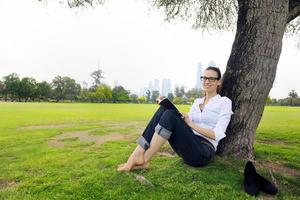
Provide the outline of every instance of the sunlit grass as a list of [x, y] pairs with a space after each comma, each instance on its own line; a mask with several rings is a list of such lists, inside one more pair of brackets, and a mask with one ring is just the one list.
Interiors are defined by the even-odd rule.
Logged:
[[[217, 157], [207, 167], [199, 168], [188, 167], [178, 156], [170, 157], [156, 156], [151, 163], [150, 170], [140, 170], [128, 173], [117, 173], [116, 168], [119, 163], [124, 162], [129, 154], [135, 147], [135, 140], [141, 132], [153, 113], [157, 109], [157, 105], [115, 104], [83, 104], [29, 103], [0, 103], [0, 199], [254, 199], [245, 193], [242, 186], [244, 161]], [[256, 135], [255, 152], [258, 161], [276, 162], [299, 171], [300, 133], [300, 108], [267, 107]], [[76, 137], [67, 137], [58, 141], [65, 145], [56, 147], [49, 145], [49, 141], [64, 133], [89, 131], [91, 137], [99, 137], [113, 133], [120, 133], [130, 136], [130, 139], [111, 141], [96, 146], [94, 142], [82, 141]], [[299, 177], [292, 177], [275, 170], [274, 174], [280, 189], [277, 198], [282, 199], [299, 199], [300, 193], [299, 188], [300, 184]], [[143, 184], [136, 180], [137, 175], [144, 176], [151, 184]], [[264, 175], [269, 178], [268, 169], [258, 169]], [[189, 106], [179, 106], [184, 111], [188, 111]], [[171, 148], [166, 144], [165, 150]], [[265, 197], [262, 193], [259, 197]]]

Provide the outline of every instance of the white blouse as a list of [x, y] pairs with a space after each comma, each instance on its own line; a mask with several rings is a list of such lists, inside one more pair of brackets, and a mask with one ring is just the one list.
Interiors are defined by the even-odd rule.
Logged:
[[193, 130], [194, 134], [198, 135], [205, 138], [213, 144], [216, 150], [219, 142], [222, 138], [226, 137], [225, 132], [228, 125], [230, 121], [231, 115], [233, 114], [232, 109], [232, 101], [226, 97], [222, 97], [218, 94], [209, 100], [201, 112], [199, 105], [204, 103], [204, 98], [200, 98], [196, 99], [190, 109], [190, 111], [188, 114], [191, 121], [200, 127], [213, 130], [215, 134], [215, 140], [209, 138]]

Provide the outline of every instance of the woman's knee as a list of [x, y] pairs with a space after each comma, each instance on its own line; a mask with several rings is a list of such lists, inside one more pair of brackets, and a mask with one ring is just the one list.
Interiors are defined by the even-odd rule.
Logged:
[[176, 118], [176, 114], [177, 114], [175, 110], [165, 110], [160, 119], [160, 123], [161, 125], [172, 124], [175, 122]]
[[163, 116], [168, 117], [173, 116], [177, 114], [176, 110], [175, 110], [168, 109], [164, 111]]
[[165, 110], [162, 115], [158, 123], [155, 128], [155, 132], [156, 132], [161, 136], [167, 140], [171, 137], [174, 125], [173, 115], [173, 110]]

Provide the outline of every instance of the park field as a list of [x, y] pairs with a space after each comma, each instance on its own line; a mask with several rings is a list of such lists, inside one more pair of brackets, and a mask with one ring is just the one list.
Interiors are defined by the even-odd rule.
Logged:
[[[41, 199], [159, 199], [255, 199], [272, 199], [274, 198], [261, 192], [256, 198], [248, 195], [243, 191], [243, 172], [245, 161], [216, 156], [208, 166], [200, 168], [191, 167], [184, 164], [180, 158], [174, 154], [168, 144], [164, 146], [159, 154], [154, 157], [148, 170], [140, 170], [124, 173], [116, 172], [117, 165], [125, 161], [136, 145], [135, 141], [156, 109], [158, 105], [126, 104], [34, 103], [10, 103], [0, 102], [0, 199], [32, 200]], [[273, 180], [279, 186], [279, 192], [274, 199], [300, 199], [300, 107], [266, 107], [260, 124], [256, 134], [255, 149], [257, 171], [269, 180]], [[182, 111], [187, 112], [190, 106], [178, 106]]]

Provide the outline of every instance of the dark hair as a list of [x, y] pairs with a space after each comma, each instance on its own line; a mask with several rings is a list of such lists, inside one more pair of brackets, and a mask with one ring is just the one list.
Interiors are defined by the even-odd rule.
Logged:
[[205, 69], [206, 70], [211, 70], [215, 71], [218, 75], [218, 77], [217, 77], [219, 81], [221, 78], [221, 72], [219, 68], [217, 67], [210, 66]]
[[[222, 76], [221, 77], [221, 72], [219, 68], [217, 67], [210, 66], [208, 67], [204, 70], [212, 70], [216, 72], [218, 76], [218, 78], [217, 76], [218, 80], [220, 80]], [[219, 94], [220, 90], [220, 86], [218, 86], [217, 89], [217, 94]]]

